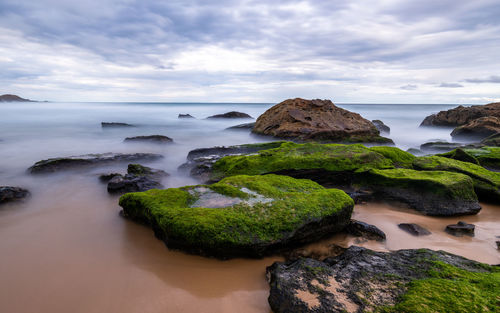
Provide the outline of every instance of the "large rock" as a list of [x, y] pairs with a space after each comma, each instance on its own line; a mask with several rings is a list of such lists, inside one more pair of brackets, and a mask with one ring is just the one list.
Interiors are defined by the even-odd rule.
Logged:
[[500, 133], [500, 117], [491, 116], [481, 117], [482, 118], [475, 119], [466, 124], [459, 126], [452, 131], [451, 136], [455, 139], [484, 139], [495, 134]]
[[355, 220], [351, 220], [351, 221], [344, 230], [349, 234], [358, 237], [362, 237], [371, 240], [382, 241], [386, 241], [386, 236], [384, 232], [377, 227], [373, 225], [360, 221]]
[[389, 139], [379, 136], [379, 132], [373, 123], [365, 119], [358, 114], [335, 106], [330, 100], [306, 100], [298, 98], [285, 100], [269, 109], [258, 118], [252, 131], [257, 134], [267, 135], [282, 138], [302, 140], [316, 140], [338, 142], [393, 142]]
[[415, 236], [424, 236], [429, 235], [432, 233], [430, 231], [419, 225], [414, 223], [401, 223], [397, 225], [399, 226], [398, 227], [408, 233]]
[[36, 101], [25, 99], [16, 95], [9, 94], [5, 94], [0, 96], [0, 102], [36, 102]]
[[410, 250], [401, 250], [389, 253], [372, 251], [361, 247], [351, 246], [341, 255], [321, 261], [310, 259], [300, 259], [284, 263], [279, 261], [267, 268], [267, 275], [270, 287], [269, 303], [273, 312], [282, 313], [388, 312], [498, 312], [498, 296], [500, 292], [500, 268], [472, 261], [443, 251], [434, 251], [426, 249]]
[[372, 120], [372, 122], [375, 126], [381, 133], [385, 133], [389, 134], [390, 132], [390, 127], [386, 125], [383, 121], [379, 120]]
[[326, 189], [309, 180], [299, 180], [284, 176], [272, 175], [263, 176], [234, 176], [211, 185], [202, 185], [126, 194], [119, 199], [125, 217], [150, 225], [158, 238], [164, 241], [169, 248], [181, 249], [192, 253], [227, 258], [244, 256], [259, 257], [316, 240], [328, 234], [340, 231], [349, 223], [354, 203], [352, 199], [341, 190]]
[[22, 199], [26, 197], [30, 194], [28, 190], [18, 187], [4, 186], [0, 186], [0, 204], [3, 203]]
[[141, 136], [129, 137], [125, 138], [124, 142], [144, 142], [159, 143], [163, 144], [164, 143], [171, 143], [174, 141], [171, 138], [163, 135], [149, 135], [147, 136]]
[[470, 122], [475, 119], [483, 117], [490, 116], [500, 117], [500, 103], [491, 103], [486, 105], [477, 105], [469, 107], [459, 106], [453, 109], [445, 111], [440, 111], [439, 113], [428, 116], [424, 119], [420, 126], [458, 126], [466, 124]]
[[445, 229], [446, 232], [455, 236], [460, 237], [463, 235], [474, 236], [475, 226], [474, 224], [469, 224], [465, 222], [461, 221], [460, 221], [455, 224], [447, 225]]
[[495, 172], [488, 170], [481, 166], [467, 162], [463, 162], [461, 161], [438, 156], [431, 156], [429, 157], [418, 157], [413, 162], [413, 167], [418, 170], [433, 171], [443, 171], [454, 172], [464, 174], [472, 178], [475, 191], [481, 201], [482, 200], [497, 202], [500, 201], [500, 173]]
[[451, 151], [447, 153], [439, 154], [441, 156], [453, 159], [480, 165], [486, 168], [497, 171], [500, 170], [500, 147], [494, 147], [484, 146], [480, 148], [470, 148], [458, 149]]
[[251, 116], [242, 112], [233, 111], [222, 114], [219, 114], [207, 117], [209, 119], [225, 118], [226, 119], [245, 118], [252, 118]]
[[451, 216], [458, 215], [475, 214], [479, 212], [481, 208], [474, 190], [473, 180], [466, 175], [458, 173], [439, 171], [420, 171], [409, 169], [370, 169], [372, 170], [355, 173], [355, 184], [367, 188], [371, 188], [375, 193], [374, 198], [390, 200], [394, 200], [404, 203], [426, 215], [437, 216]]
[[160, 181], [164, 178], [170, 175], [162, 170], [155, 169], [137, 164], [128, 164], [127, 175], [115, 174], [111, 174], [100, 176], [102, 182], [108, 180], [107, 190], [110, 194], [121, 194], [129, 192], [140, 192], [152, 189], [157, 189], [164, 188]]
[[44, 173], [50, 173], [65, 170], [76, 169], [90, 167], [94, 167], [116, 163], [140, 161], [150, 161], [162, 158], [160, 154], [144, 153], [124, 154], [122, 153], [106, 153], [102, 154], [92, 154], [77, 156], [55, 158], [39, 161], [29, 168], [28, 171], [33, 174]]

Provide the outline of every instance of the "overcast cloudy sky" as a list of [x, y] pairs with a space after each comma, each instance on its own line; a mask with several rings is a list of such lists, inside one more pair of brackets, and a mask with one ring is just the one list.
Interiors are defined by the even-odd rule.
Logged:
[[163, 1], [143, 0], [0, 0], [0, 93], [13, 93], [33, 99], [63, 101], [172, 101], [277, 102], [290, 97], [328, 98], [336, 102], [395, 103], [485, 103], [500, 99], [500, 2], [496, 0], [388, 0], [380, 1], [362, 0], [340, 1], [248, 0], [244, 1], [222, 0]]

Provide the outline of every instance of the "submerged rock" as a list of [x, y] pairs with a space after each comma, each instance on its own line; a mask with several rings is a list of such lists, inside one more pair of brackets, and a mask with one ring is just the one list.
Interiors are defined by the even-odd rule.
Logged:
[[208, 119], [223, 118], [227, 118], [231, 119], [236, 118], [252, 118], [251, 116], [245, 113], [233, 111], [229, 112], [226, 112], [228, 113], [213, 115], [206, 118]]
[[458, 126], [466, 124], [474, 120], [482, 117], [491, 116], [500, 117], [500, 102], [498, 103], [492, 103], [485, 105], [477, 105], [469, 107], [459, 106], [453, 109], [445, 111], [440, 111], [439, 113], [428, 116], [424, 119], [420, 126]]
[[102, 122], [101, 124], [102, 128], [112, 128], [129, 127], [135, 127], [135, 125], [127, 124], [128, 123], [112, 122]]
[[476, 225], [465, 223], [467, 222], [460, 221], [456, 224], [447, 225], [445, 229], [446, 232], [455, 236], [459, 237], [463, 235], [474, 236], [475, 226]]
[[404, 203], [426, 215], [437, 216], [449, 216], [471, 214], [477, 214], [481, 209], [477, 197], [474, 191], [473, 180], [466, 175], [458, 173], [439, 171], [420, 171], [409, 169], [372, 169], [368, 171], [358, 171], [355, 175], [355, 184], [367, 188], [371, 188], [375, 193], [374, 197], [389, 200], [394, 200]]
[[458, 148], [446, 153], [438, 154], [438, 156], [440, 156], [465, 162], [474, 163], [472, 164], [480, 165], [478, 160], [472, 155], [467, 152], [464, 149]]
[[419, 225], [414, 223], [401, 223], [397, 226], [401, 229], [415, 236], [422, 236], [429, 235], [432, 233], [431, 232]]
[[387, 239], [385, 233], [375, 226], [364, 222], [355, 220], [351, 220], [345, 229], [346, 232], [354, 236], [359, 237], [363, 237], [370, 240], [383, 241]]
[[467, 162], [463, 162], [461, 161], [438, 156], [431, 156], [429, 157], [419, 157], [414, 160], [413, 167], [418, 170], [435, 171], [444, 171], [460, 173], [464, 174], [472, 178], [475, 191], [480, 200], [493, 201], [500, 201], [500, 173], [490, 171], [481, 166]]
[[229, 258], [242, 256], [259, 257], [316, 240], [326, 235], [342, 230], [349, 222], [353, 207], [353, 200], [341, 190], [326, 189], [309, 180], [299, 180], [284, 176], [272, 175], [263, 176], [238, 176], [227, 178], [215, 184], [192, 186], [162, 190], [152, 190], [141, 193], [130, 193], [121, 197], [119, 203], [123, 208], [124, 217], [150, 225], [158, 238], [164, 241], [169, 248], [179, 249], [192, 253], [213, 256], [220, 258]]
[[[116, 174], [108, 180], [107, 189], [109, 193], [116, 194], [131, 192], [137, 192], [146, 191], [152, 189], [158, 189], [162, 188], [161, 179], [170, 175], [162, 170], [155, 169], [137, 164], [128, 164], [127, 175]], [[101, 181], [103, 181], [104, 174], [101, 178]], [[111, 174], [104, 178], [108, 178]]]
[[373, 123], [357, 114], [335, 106], [330, 100], [306, 100], [298, 98], [285, 100], [269, 109], [258, 118], [252, 131], [253, 133], [283, 138], [302, 140], [316, 140], [336, 142], [369, 142], [392, 143], [392, 140], [379, 136], [379, 132]]
[[[500, 133], [500, 117], [490, 116], [487, 116], [475, 119], [466, 124], [459, 126], [452, 131], [451, 136], [455, 139], [484, 139], [495, 134]], [[499, 107], [499, 114], [500, 112], [500, 105]]]
[[105, 153], [103, 154], [89, 154], [85, 155], [55, 158], [39, 161], [29, 168], [28, 171], [33, 174], [44, 173], [51, 173], [64, 170], [76, 169], [89, 167], [93, 167], [116, 163], [124, 162], [139, 161], [139, 160], [148, 161], [155, 160], [163, 157], [159, 154], [145, 153], [123, 154], [124, 153]]
[[171, 138], [163, 135], [149, 135], [147, 136], [141, 136], [129, 137], [125, 138], [124, 142], [143, 142], [162, 143], [171, 143], [174, 141]]
[[375, 126], [381, 133], [385, 133], [389, 134], [390, 132], [390, 127], [384, 124], [384, 122], [380, 120], [372, 120], [372, 122]]
[[178, 118], [194, 118], [192, 115], [188, 114], [180, 114], [179, 113]]
[[255, 122], [251, 122], [253, 123], [246, 123], [233, 126], [226, 128], [226, 130], [251, 130], [255, 126]]
[[434, 251], [426, 249], [410, 250], [401, 250], [393, 252], [377, 252], [352, 245], [341, 255], [321, 261], [310, 259], [302, 259], [286, 262], [276, 262], [266, 270], [270, 288], [269, 303], [274, 313], [289, 313], [302, 312], [306, 313], [347, 312], [475, 312], [481, 311], [494, 312], [498, 309], [498, 294], [500, 294], [500, 270], [496, 267], [476, 262], [442, 251]]
[[19, 187], [5, 186], [0, 186], [0, 204], [7, 202], [13, 201], [20, 200], [27, 197], [30, 194], [28, 190]]
[[420, 150], [422, 151], [429, 152], [440, 152], [444, 151], [447, 152], [452, 150], [458, 148], [462, 147], [462, 144], [458, 143], [451, 143], [443, 141], [436, 141], [432, 142], [428, 142], [420, 146]]

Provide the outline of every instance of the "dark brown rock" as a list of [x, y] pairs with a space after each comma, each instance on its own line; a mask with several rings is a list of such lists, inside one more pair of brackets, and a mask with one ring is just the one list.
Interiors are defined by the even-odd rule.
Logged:
[[142, 142], [161, 143], [172, 143], [173, 141], [174, 140], [169, 137], [161, 135], [150, 135], [146, 136], [141, 136], [129, 137], [125, 138], [124, 142]]
[[114, 175], [108, 182], [107, 189], [110, 194], [121, 194], [129, 192], [140, 192], [152, 189], [158, 189], [163, 188], [161, 181], [162, 178], [170, 175], [162, 170], [155, 169], [137, 164], [128, 164], [127, 175], [115, 174], [109, 174], [106, 178], [112, 175]]
[[445, 229], [446, 232], [452, 235], [459, 237], [464, 236], [462, 235], [474, 236], [475, 226], [476, 225], [465, 223], [467, 222], [460, 221], [456, 224], [447, 225]]
[[16, 95], [9, 94], [5, 94], [0, 96], [0, 102], [37, 102], [27, 99], [25, 99]]
[[180, 114], [179, 113], [178, 118], [194, 118], [192, 115], [188, 114]]
[[231, 119], [236, 118], [252, 118], [251, 116], [245, 113], [235, 111], [231, 111], [223, 114], [219, 114], [207, 117], [209, 118], [207, 119], [223, 118], [227, 118]]
[[452, 143], [444, 141], [435, 141], [431, 142], [428, 142], [420, 146], [420, 150], [422, 151], [429, 152], [447, 152], [453, 150], [457, 148], [462, 147], [462, 144], [458, 143]]
[[[299, 98], [286, 100], [276, 105], [269, 109], [258, 118], [252, 132], [259, 134], [283, 138], [303, 140], [320, 140], [336, 142], [342, 141], [351, 142], [380, 142], [382, 141], [378, 131], [374, 124], [357, 114], [335, 106], [330, 100], [306, 100]], [[391, 140], [384, 138], [386, 142]]]
[[129, 127], [134, 127], [134, 125], [129, 124], [125, 123], [115, 122], [102, 122], [101, 124], [102, 128], [112, 128]]
[[28, 196], [29, 195], [29, 191], [25, 189], [18, 187], [4, 186], [0, 186], [0, 204], [2, 203], [19, 200], [24, 198]]
[[451, 134], [453, 138], [465, 139], [469, 138], [476, 139], [483, 139], [490, 136], [495, 134], [500, 133], [500, 117], [490, 116], [486, 117], [483, 117], [473, 120], [466, 124], [458, 127], [453, 130]]
[[432, 233], [431, 232], [417, 224], [411, 223], [402, 223], [398, 225], [399, 228], [415, 236], [422, 236], [429, 235]]
[[375, 226], [367, 223], [355, 220], [351, 220], [351, 221], [347, 226], [345, 230], [348, 233], [354, 236], [361, 237], [372, 240], [381, 241], [387, 240], [385, 233]]
[[495, 146], [499, 147], [500, 145], [500, 133], [496, 133], [482, 140], [481, 143], [482, 145], [491, 146]]
[[251, 130], [255, 126], [255, 122], [251, 122], [253, 123], [246, 123], [233, 126], [226, 128], [226, 130]]
[[424, 119], [420, 126], [458, 126], [466, 124], [470, 122], [475, 119], [488, 116], [500, 117], [500, 102], [495, 103], [491, 103], [486, 105], [477, 105], [469, 107], [459, 106], [453, 109], [445, 111], [440, 111], [439, 113], [428, 116]]
[[390, 127], [384, 124], [384, 122], [380, 120], [372, 120], [372, 122], [381, 133], [385, 133], [389, 134], [390, 132]]

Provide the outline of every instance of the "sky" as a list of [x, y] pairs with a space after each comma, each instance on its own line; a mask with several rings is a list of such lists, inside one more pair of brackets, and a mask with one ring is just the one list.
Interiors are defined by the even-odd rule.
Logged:
[[11, 93], [35, 100], [66, 101], [236, 102], [261, 102], [274, 103], [294, 97], [328, 99], [340, 103], [486, 103], [500, 100], [500, 2], [496, 0], [384, 0], [380, 1], [360, 0], [341, 1], [249, 0], [187, 0], [183, 1], [123, 0], [0, 0], [0, 94]]

